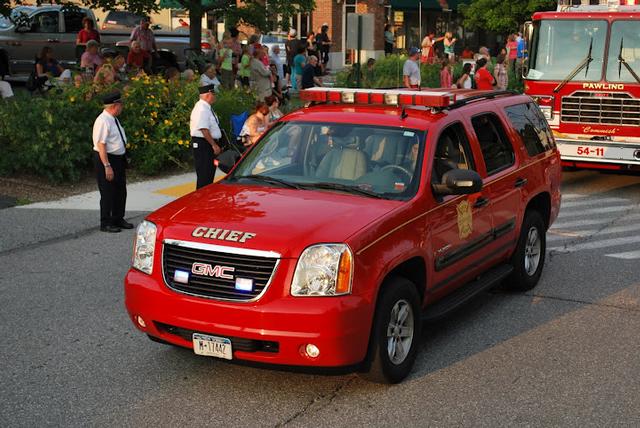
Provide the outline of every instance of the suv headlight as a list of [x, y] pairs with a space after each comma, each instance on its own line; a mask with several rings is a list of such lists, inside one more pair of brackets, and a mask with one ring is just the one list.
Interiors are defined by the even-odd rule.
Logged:
[[351, 293], [351, 288], [353, 265], [353, 256], [348, 246], [344, 244], [318, 244], [306, 248], [298, 261], [291, 286], [291, 295], [296, 296], [334, 296], [347, 294]]
[[153, 264], [156, 236], [156, 225], [153, 223], [145, 220], [140, 223], [137, 229], [135, 242], [133, 250], [132, 267], [150, 275], [153, 269]]

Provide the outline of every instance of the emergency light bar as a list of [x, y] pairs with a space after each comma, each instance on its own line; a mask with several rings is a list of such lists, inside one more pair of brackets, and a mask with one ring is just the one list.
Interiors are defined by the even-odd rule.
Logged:
[[394, 89], [385, 90], [367, 89], [333, 88], [314, 87], [300, 91], [300, 99], [309, 102], [355, 104], [384, 105], [399, 106], [404, 105], [423, 106], [437, 108], [444, 108], [455, 102], [455, 97], [452, 93], [443, 92]]

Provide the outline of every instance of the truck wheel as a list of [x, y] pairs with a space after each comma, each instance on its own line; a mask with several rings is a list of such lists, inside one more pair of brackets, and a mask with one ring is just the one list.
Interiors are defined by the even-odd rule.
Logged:
[[510, 277], [506, 280], [507, 287], [516, 291], [526, 291], [535, 287], [539, 280], [544, 266], [546, 246], [546, 232], [543, 220], [539, 212], [534, 210], [526, 212], [517, 246], [511, 260], [514, 270]]
[[393, 384], [401, 381], [410, 373], [416, 357], [420, 336], [421, 326], [419, 297], [415, 287], [411, 282], [404, 278], [396, 277], [388, 281], [384, 286], [376, 308], [371, 339], [371, 365], [368, 373], [363, 373], [362, 377], [372, 382]]

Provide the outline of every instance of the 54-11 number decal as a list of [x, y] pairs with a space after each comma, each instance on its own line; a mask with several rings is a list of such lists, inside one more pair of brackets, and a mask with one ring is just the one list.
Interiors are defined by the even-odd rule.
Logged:
[[596, 156], [604, 156], [604, 148], [600, 147], [599, 148], [595, 148], [579, 146], [577, 149], [577, 155]]

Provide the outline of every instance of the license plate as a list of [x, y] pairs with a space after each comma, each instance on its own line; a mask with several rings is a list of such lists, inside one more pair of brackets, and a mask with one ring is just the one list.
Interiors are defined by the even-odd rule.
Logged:
[[579, 145], [559, 143], [558, 145], [562, 158], [575, 158], [579, 157], [584, 158], [591, 158], [607, 160], [636, 160], [633, 155], [635, 148], [627, 147], [597, 146], [598, 145]]
[[232, 358], [232, 345], [230, 339], [197, 333], [193, 333], [192, 339], [194, 352], [199, 355], [210, 356], [231, 360]]

